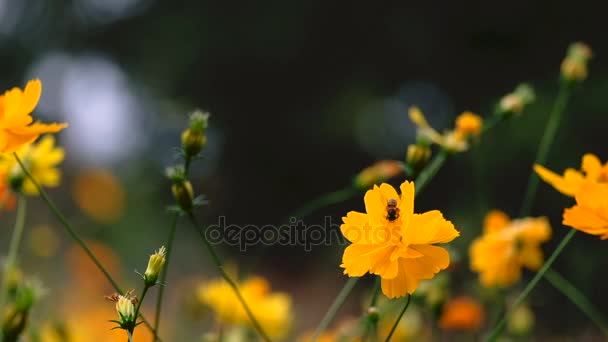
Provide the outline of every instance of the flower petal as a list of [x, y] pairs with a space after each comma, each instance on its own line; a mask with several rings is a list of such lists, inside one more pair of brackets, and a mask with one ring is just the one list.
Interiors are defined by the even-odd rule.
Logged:
[[579, 172], [573, 169], [567, 169], [565, 172], [563, 177], [547, 169], [540, 165], [536, 164], [534, 167], [535, 172], [546, 182], [548, 183], [560, 192], [568, 196], [574, 196], [580, 185], [584, 179], [583, 175]]
[[583, 156], [582, 161], [581, 169], [586, 173], [587, 178], [593, 181], [597, 181], [599, 178], [602, 171], [602, 166], [601, 162], [597, 156], [593, 154], [589, 153]]
[[444, 219], [442, 213], [438, 209], [420, 214], [413, 214], [408, 228], [402, 233], [408, 243], [416, 245], [423, 244], [427, 244], [446, 243], [459, 236], [459, 232], [456, 230], [451, 222]]

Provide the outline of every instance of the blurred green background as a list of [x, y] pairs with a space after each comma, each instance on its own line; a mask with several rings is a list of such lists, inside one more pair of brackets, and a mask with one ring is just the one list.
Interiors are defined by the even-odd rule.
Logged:
[[[62, 186], [50, 192], [85, 237], [108, 248], [125, 287], [139, 286], [134, 269], [143, 270], [149, 253], [165, 242], [171, 217], [164, 209], [172, 200], [163, 168], [173, 163], [188, 113], [197, 107], [211, 112], [208, 146], [191, 173], [196, 190], [210, 200], [198, 213], [203, 221], [213, 225], [221, 215], [231, 224], [277, 224], [303, 204], [327, 192], [348, 186], [357, 171], [379, 159], [404, 159], [406, 145], [414, 141], [415, 129], [406, 116], [408, 106], [419, 105], [437, 129], [452, 127], [455, 116], [467, 109], [488, 117], [496, 101], [522, 81], [532, 82], [539, 98], [524, 114], [490, 131], [470, 152], [453, 157], [416, 202], [417, 210], [441, 209], [463, 234], [455, 243], [463, 259], [458, 279], [474, 281], [465, 256], [468, 243], [480, 233], [484, 213], [496, 207], [514, 216], [518, 211], [547, 115], [557, 90], [559, 65], [570, 42], [582, 40], [594, 49], [589, 78], [572, 96], [549, 158], [548, 167], [557, 171], [578, 166], [583, 153], [594, 152], [604, 161], [608, 156], [603, 143], [608, 120], [606, 50], [601, 3], [590, 1], [429, 2], [225, 1], [86, 0], [0, 0], [0, 84], [3, 91], [37, 77], [43, 81], [43, 96], [35, 113], [46, 121], [68, 121], [71, 126], [58, 136], [67, 153]], [[225, 245], [221, 252], [242, 269], [270, 278], [275, 289], [293, 293], [297, 332], [313, 328], [345, 280], [339, 267], [342, 247], [318, 246], [308, 253], [299, 247], [256, 247], [244, 253]], [[75, 247], [42, 202], [34, 199], [28, 218], [28, 230], [47, 223], [57, 240], [51, 252], [39, 254], [40, 244], [26, 236], [23, 269], [38, 274], [50, 291], [35, 319], [40, 322], [59, 305], [64, 306], [79, 288]], [[196, 281], [217, 276], [193, 229], [182, 223], [167, 285], [169, 328], [178, 341], [206, 330], [192, 303], [192, 288]], [[555, 268], [586, 293], [600, 309], [608, 306], [606, 267], [608, 255], [601, 240], [580, 233], [559, 259]], [[530, 300], [538, 317], [537, 334], [584, 335], [596, 331], [585, 316], [547, 284], [542, 283]], [[80, 210], [76, 183], [92, 169], [112, 173], [120, 194], [108, 200], [117, 206], [124, 191], [124, 207], [116, 219], [98, 220]], [[541, 183], [533, 213], [550, 217], [556, 235], [544, 249], [550, 252], [568, 229], [560, 225], [562, 209], [573, 202]], [[363, 210], [362, 195], [319, 211], [305, 219], [306, 224], [321, 223], [326, 215], [337, 221], [349, 210]], [[14, 213], [0, 214], [0, 250], [6, 250]], [[111, 293], [109, 286], [90, 291], [90, 306], [108, 306], [98, 292]], [[82, 190], [94, 204], [107, 188], [103, 185]], [[343, 312], [357, 314], [361, 308], [355, 295]], [[470, 292], [470, 281], [454, 290]]]

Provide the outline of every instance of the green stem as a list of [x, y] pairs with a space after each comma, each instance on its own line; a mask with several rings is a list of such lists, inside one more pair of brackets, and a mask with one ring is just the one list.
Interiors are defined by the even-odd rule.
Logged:
[[[570, 86], [565, 81], [560, 84], [559, 92], [553, 106], [539, 146], [535, 160], [535, 164], [545, 165], [549, 152], [552, 145], [560, 123], [562, 115], [566, 107], [570, 93]], [[520, 217], [524, 217], [528, 215], [530, 211], [534, 201], [538, 186], [540, 181], [535, 172], [531, 172], [528, 181], [526, 191], [520, 212]]]
[[137, 318], [139, 315], [141, 306], [146, 295], [150, 287], [147, 285], [145, 285], [141, 296], [138, 301], [135, 312], [135, 317]]
[[545, 274], [545, 279], [563, 294], [567, 296], [570, 300], [574, 304], [593, 321], [604, 334], [604, 335], [608, 336], [608, 322], [603, 314], [597, 310], [589, 300], [572, 284], [558, 273], [549, 268]]
[[159, 290], [156, 303], [154, 324], [155, 338], [156, 339], [159, 330], [163, 299], [164, 291], [165, 286], [172, 248], [175, 238], [175, 234], [179, 215], [175, 214], [173, 219], [166, 245], [167, 247], [166, 261], [161, 273], [161, 277]]
[[[90, 249], [86, 243], [81, 239], [62, 213], [48, 196], [46, 192], [39, 184], [27, 169], [16, 153], [13, 153], [14, 156], [24, 174], [34, 185], [38, 191], [41, 197], [53, 213], [62, 224], [68, 233], [84, 251], [111, 284], [116, 291], [122, 294], [124, 293], [116, 282]], [[146, 320], [143, 314], [141, 317], [147, 327], [154, 333], [154, 331], [150, 323]]]
[[17, 259], [19, 247], [22, 239], [21, 238], [24, 230], [27, 207], [26, 197], [20, 193], [15, 223], [9, 247], [9, 251], [3, 271], [2, 285], [0, 292], [0, 309], [3, 308], [6, 300], [7, 290], [7, 280], [8, 274], [15, 265]]
[[188, 215], [194, 227], [199, 233], [205, 246], [211, 257], [213, 262], [224, 279], [233, 290], [243, 308], [246, 312], [254, 328], [262, 338], [264, 341], [271, 342], [271, 340], [265, 332], [244, 299], [237, 285], [228, 274], [225, 270], [221, 260], [212, 245], [208, 240], [202, 227], [200, 227], [196, 218], [190, 211]]
[[337, 313], [343, 305], [351, 292], [360, 278], [356, 277], [352, 277], [347, 280], [344, 286], [336, 297], [334, 301], [320, 323], [315, 332], [310, 342], [314, 342], [318, 339], [322, 332], [326, 330], [333, 320]]
[[325, 194], [314, 200], [307, 203], [301, 207], [295, 210], [290, 217], [301, 218], [308, 216], [318, 210], [324, 207], [334, 204], [339, 203], [348, 199], [360, 191], [356, 188], [351, 186], [335, 191]]
[[510, 318], [514, 310], [518, 308], [526, 299], [560, 254], [573, 237], [577, 231], [575, 229], [571, 229], [562, 240], [554, 251], [541, 268], [535, 275], [525, 288], [520, 294], [498, 323], [491, 332], [486, 341], [496, 341]]
[[406, 303], [399, 315], [397, 319], [391, 329], [385, 341], [385, 342], [389, 342], [391, 339], [395, 331], [398, 326], [401, 319], [408, 308], [411, 300], [411, 296], [412, 295], [408, 294]]
[[133, 342], [133, 336], [132, 332], [128, 331], [127, 332], [128, 338], [128, 342]]
[[416, 194], [419, 194], [436, 174], [443, 165], [447, 159], [450, 153], [443, 148], [431, 161], [415, 179], [415, 190]]

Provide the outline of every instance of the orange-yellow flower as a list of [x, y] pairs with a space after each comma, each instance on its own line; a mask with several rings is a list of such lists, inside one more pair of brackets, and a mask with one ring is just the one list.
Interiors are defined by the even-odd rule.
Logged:
[[386, 181], [403, 173], [404, 172], [403, 167], [401, 162], [394, 160], [381, 160], [364, 169], [355, 177], [354, 182], [355, 186], [363, 190], [367, 190], [375, 184]]
[[42, 86], [41, 81], [36, 79], [28, 82], [23, 92], [18, 86], [7, 91], [2, 95], [0, 95], [0, 152], [8, 153], [16, 151], [21, 147], [36, 140], [42, 133], [55, 133], [68, 126], [65, 124], [45, 124], [38, 122], [34, 122], [31, 114], [37, 104], [41, 94]]
[[480, 282], [487, 287], [508, 287], [521, 278], [521, 268], [525, 267], [532, 270], [537, 270], [543, 264], [543, 254], [539, 244], [548, 240], [551, 235], [551, 228], [548, 221], [545, 217], [510, 220], [506, 214], [496, 210], [489, 213], [486, 217], [484, 225], [484, 234], [473, 242], [470, 248], [471, 270], [480, 273]]
[[[266, 333], [272, 338], [282, 338], [289, 332], [293, 319], [291, 311], [291, 297], [284, 293], [271, 293], [269, 284], [263, 277], [252, 277], [238, 285], [243, 298]], [[226, 324], [251, 325], [249, 317], [229, 284], [224, 279], [216, 279], [200, 286], [197, 291], [197, 296], [200, 301], [211, 308], [219, 321]]]
[[592, 235], [597, 235], [603, 240], [608, 239], [608, 184], [597, 184], [587, 183], [577, 192], [575, 197], [577, 204], [574, 206], [565, 210], [563, 214], [563, 224]]
[[400, 186], [401, 194], [400, 196], [392, 186], [384, 183], [367, 191], [364, 198], [366, 213], [351, 211], [344, 218], [341, 227], [342, 234], [352, 243], [344, 251], [341, 267], [344, 268], [344, 273], [351, 277], [359, 277], [369, 272], [381, 276], [381, 285], [383, 293], [390, 298], [400, 297], [414, 292], [422, 279], [432, 279], [436, 273], [448, 267], [450, 260], [448, 252], [443, 248], [433, 245], [453, 241], [459, 234], [451, 222], [444, 219], [440, 211], [436, 210], [414, 215], [414, 183], [406, 181]]
[[450, 300], [445, 305], [439, 321], [439, 325], [442, 329], [449, 330], [459, 330], [478, 331], [481, 327], [485, 318], [485, 314], [483, 309], [479, 302], [472, 298], [468, 297], [458, 297]]
[[480, 134], [483, 126], [483, 119], [479, 116], [467, 110], [457, 117], [455, 129], [446, 131], [442, 134], [438, 133], [435, 129], [430, 126], [421, 110], [416, 106], [409, 108], [409, 114], [410, 120], [418, 126], [418, 134], [424, 137], [432, 142], [441, 146], [447, 150], [453, 152], [461, 152], [466, 151], [469, 147], [468, 141], [470, 137], [477, 136]]
[[571, 168], [567, 168], [564, 172], [563, 177], [547, 169], [540, 165], [534, 165], [534, 169], [539, 176], [557, 190], [565, 195], [573, 197], [585, 182], [598, 183], [608, 183], [608, 163], [602, 164], [599, 158], [593, 154], [585, 154], [582, 159], [581, 172]]

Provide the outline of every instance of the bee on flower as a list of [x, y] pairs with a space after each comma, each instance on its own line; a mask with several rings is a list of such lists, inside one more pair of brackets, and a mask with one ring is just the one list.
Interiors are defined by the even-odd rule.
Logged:
[[38, 122], [34, 122], [31, 114], [35, 108], [41, 95], [42, 89], [42, 84], [40, 80], [35, 79], [28, 82], [24, 90], [17, 87], [7, 90], [4, 94], [0, 95], [0, 152], [5, 153], [11, 153], [36, 140], [41, 134], [48, 133], [56, 133], [68, 126], [64, 123], [45, 124]]
[[[261, 277], [252, 277], [237, 285], [242, 296], [263, 329], [272, 338], [280, 339], [286, 336], [290, 329], [293, 319], [291, 304], [291, 298], [287, 294], [279, 292], [271, 292], [269, 282]], [[224, 279], [215, 279], [200, 285], [197, 290], [197, 297], [199, 301], [212, 309], [219, 323], [231, 325], [251, 326], [252, 322], [230, 285]]]
[[540, 245], [544, 242], [548, 241], [551, 235], [551, 227], [546, 217], [516, 219], [512, 220], [503, 212], [495, 210], [487, 214], [484, 223], [484, 231], [482, 236], [473, 241], [469, 251], [471, 262], [471, 269], [480, 274], [480, 283], [486, 287], [508, 287], [520, 279], [523, 267], [533, 270], [537, 270], [543, 265], [543, 254]]
[[450, 221], [445, 220], [441, 212], [436, 210], [418, 214], [414, 214], [414, 183], [406, 181], [400, 187], [401, 195], [391, 186], [385, 183], [366, 192], [364, 198], [366, 213], [351, 211], [343, 219], [343, 223], [340, 228], [343, 236], [352, 243], [344, 251], [341, 267], [344, 268], [344, 273], [351, 277], [359, 277], [369, 273], [380, 276], [382, 292], [389, 298], [401, 297], [414, 292], [421, 280], [433, 278], [439, 271], [447, 268], [450, 262], [450, 256], [444, 248], [434, 245], [451, 241], [460, 235]]
[[468, 150], [470, 138], [478, 137], [481, 133], [483, 126], [483, 119], [479, 116], [467, 110], [457, 117], [455, 129], [446, 131], [442, 135], [433, 128], [432, 128], [419, 108], [414, 106], [409, 109], [409, 114], [410, 120], [418, 126], [418, 135], [427, 140], [440, 146], [450, 152], [462, 152]]

